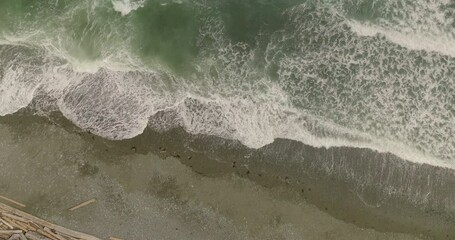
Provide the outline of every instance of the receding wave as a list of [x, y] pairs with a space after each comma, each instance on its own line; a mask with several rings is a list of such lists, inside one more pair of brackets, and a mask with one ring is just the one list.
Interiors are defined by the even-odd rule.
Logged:
[[[3, 2], [0, 12], [0, 72], [0, 115], [11, 114], [26, 106], [44, 115], [57, 110], [81, 128], [110, 139], [125, 139], [139, 135], [148, 127], [161, 131], [180, 126], [193, 134], [206, 134], [239, 141], [249, 147], [258, 148], [281, 138], [297, 140], [316, 147], [348, 146], [369, 148], [394, 154], [415, 162], [454, 167], [455, 153], [454, 127], [455, 85], [455, 62], [453, 56], [453, 20], [446, 11], [445, 3], [419, 4], [404, 1], [401, 6], [408, 13], [431, 14], [435, 15], [411, 33], [403, 26], [412, 24], [413, 15], [395, 16], [393, 1], [349, 1], [345, 2], [313, 1], [212, 1], [89, 1], [44, 3], [36, 1], [13, 16], [2, 14], [3, 9], [13, 8], [12, 0]], [[446, 44], [414, 46], [410, 38], [395, 37], [421, 33], [426, 27], [433, 29], [432, 39]]]

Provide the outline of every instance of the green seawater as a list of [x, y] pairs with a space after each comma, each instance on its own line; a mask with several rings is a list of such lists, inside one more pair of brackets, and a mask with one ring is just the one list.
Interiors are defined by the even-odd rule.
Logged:
[[[455, 114], [454, 19], [453, 4], [444, 2], [357, 0], [344, 1], [330, 0], [212, 0], [163, 1], [149, 0], [58, 0], [52, 1], [2, 0], [0, 4], [0, 63], [1, 115], [9, 114], [29, 105], [44, 114], [59, 110], [75, 124], [104, 137], [116, 139], [131, 138], [144, 130], [150, 117], [161, 111], [173, 111], [176, 118], [156, 127], [182, 126], [190, 132], [213, 135], [239, 140], [250, 147], [260, 147], [278, 138], [288, 138], [314, 145], [344, 145], [376, 148], [401, 155], [412, 160], [450, 165], [455, 156], [455, 147], [453, 118]], [[419, 156], [407, 156], [416, 150]], [[432, 160], [423, 160], [420, 156], [429, 156]], [[421, 45], [414, 39], [421, 38]]]
[[[59, 44], [74, 57], [81, 60], [100, 60], [112, 51], [125, 48], [141, 58], [145, 62], [157, 61], [177, 72], [190, 66], [201, 49], [198, 45], [199, 32], [205, 19], [220, 17], [225, 25], [226, 34], [235, 42], [245, 42], [254, 45], [258, 39], [258, 34], [270, 34], [283, 27], [285, 19], [282, 15], [283, 11], [297, 4], [299, 1], [240, 1], [236, 0], [228, 1], [199, 2], [181, 1], [148, 1], [142, 2], [141, 7], [127, 16], [122, 17], [119, 12], [115, 10], [111, 1], [83, 1], [2, 1], [0, 10], [1, 14], [0, 24], [3, 36], [32, 35], [30, 41], [50, 41], [50, 44]], [[65, 41], [56, 43], [59, 39]]]

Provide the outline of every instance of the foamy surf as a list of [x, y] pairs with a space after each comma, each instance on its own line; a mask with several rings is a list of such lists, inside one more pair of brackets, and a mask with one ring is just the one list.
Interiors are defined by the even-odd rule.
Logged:
[[[240, 18], [224, 18], [225, 3], [183, 2], [154, 3], [145, 1], [129, 1], [123, 0], [107, 4], [84, 2], [91, 10], [86, 12], [84, 6], [64, 6], [62, 16], [57, 16], [37, 3], [38, 13], [45, 15], [44, 28], [31, 24], [40, 30], [27, 38], [28, 28], [17, 28], [17, 37], [4, 35], [1, 50], [0, 115], [11, 114], [27, 106], [45, 115], [57, 110], [79, 127], [106, 138], [120, 140], [138, 136], [148, 127], [161, 131], [182, 126], [188, 133], [211, 135], [239, 141], [250, 148], [259, 148], [271, 143], [278, 138], [292, 139], [312, 146], [328, 148], [342, 146], [373, 149], [382, 152], [388, 152], [414, 162], [454, 168], [455, 145], [451, 132], [455, 127], [451, 122], [453, 118], [453, 50], [449, 32], [439, 35], [426, 36], [425, 40], [414, 41], [412, 33], [391, 27], [388, 22], [377, 25], [352, 19], [346, 11], [317, 2], [286, 6], [267, 17], [275, 17], [283, 25], [271, 26], [253, 26], [247, 29], [256, 35], [236, 33], [232, 28]], [[73, 22], [81, 16], [88, 21], [80, 26]], [[159, 112], [168, 112], [165, 118], [155, 119]], [[61, 29], [54, 32], [45, 32], [52, 28]], [[173, 20], [174, 13], [183, 19]], [[49, 25], [49, 19], [60, 19]]]
[[112, 0], [112, 2], [113, 6], [116, 11], [121, 13], [122, 16], [126, 16], [127, 15], [132, 11], [136, 10], [144, 5], [145, 1], [146, 0]]
[[367, 23], [363, 23], [358, 21], [348, 21], [349, 26], [351, 27], [354, 32], [361, 36], [368, 36], [372, 37], [378, 35], [384, 36], [390, 41], [412, 50], [420, 50], [428, 52], [436, 52], [440, 54], [455, 57], [455, 43], [454, 34], [448, 34], [442, 33], [438, 35], [426, 32], [422, 33], [416, 32], [401, 32], [393, 30]]

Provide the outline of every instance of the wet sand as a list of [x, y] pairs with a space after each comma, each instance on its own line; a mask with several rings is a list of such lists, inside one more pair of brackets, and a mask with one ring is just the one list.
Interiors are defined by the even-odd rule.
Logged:
[[[0, 174], [0, 192], [27, 204], [27, 211], [69, 228], [103, 237], [114, 235], [128, 239], [418, 239], [454, 239], [453, 197], [451, 190], [455, 185], [453, 170], [409, 163], [388, 154], [380, 154], [370, 150], [345, 148], [317, 149], [290, 140], [281, 140], [257, 150], [244, 147], [238, 142], [205, 136], [192, 136], [179, 129], [160, 134], [149, 130], [136, 138], [120, 141], [109, 141], [80, 130], [57, 115], [50, 121], [45, 118], [15, 115], [0, 118], [1, 145]], [[97, 198], [97, 203], [72, 213], [67, 211], [68, 207], [91, 198]]]

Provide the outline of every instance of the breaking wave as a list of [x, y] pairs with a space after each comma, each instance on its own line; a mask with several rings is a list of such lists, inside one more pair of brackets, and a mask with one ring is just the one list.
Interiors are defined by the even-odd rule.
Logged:
[[455, 155], [454, 122], [455, 108], [455, 80], [453, 4], [437, 2], [391, 1], [259, 1], [130, 1], [122, 0], [104, 1], [88, 0], [73, 2], [59, 1], [35, 2], [19, 7], [10, 0], [0, 3], [0, 115], [11, 114], [26, 106], [43, 115], [58, 111], [81, 128], [110, 139], [131, 138], [140, 134], [148, 127], [162, 131], [179, 126], [193, 134], [206, 134], [237, 140], [249, 147], [258, 148], [281, 138], [297, 140], [316, 147], [346, 146], [368, 148], [391, 153], [411, 161], [454, 168]]

